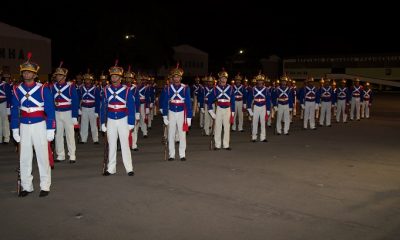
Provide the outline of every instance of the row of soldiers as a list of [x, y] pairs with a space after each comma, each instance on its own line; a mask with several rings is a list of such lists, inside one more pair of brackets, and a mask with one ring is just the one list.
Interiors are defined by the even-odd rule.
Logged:
[[[40, 67], [29, 59], [19, 67], [24, 82], [9, 87], [11, 101], [7, 103], [11, 110], [11, 127], [14, 140], [20, 144], [21, 196], [26, 196], [33, 191], [32, 176], [32, 166], [33, 148], [35, 149], [40, 175], [40, 196], [47, 196], [50, 190], [51, 178], [49, 142], [56, 141], [57, 161], [64, 161], [66, 157], [64, 150], [64, 134], [67, 140], [68, 155], [70, 163], [76, 163], [74, 127], [79, 124], [79, 116], [81, 116], [81, 125], [85, 123], [86, 127], [81, 126], [81, 142], [87, 142], [87, 126], [90, 122], [94, 142], [98, 143], [97, 117], [107, 143], [107, 161], [103, 174], [107, 176], [116, 173], [116, 156], [118, 138], [121, 147], [123, 162], [129, 177], [134, 175], [130, 149], [137, 149], [137, 136], [140, 126], [144, 136], [147, 136], [146, 128], [149, 115], [155, 103], [150, 100], [151, 88], [137, 77], [134, 85], [135, 74], [129, 70], [125, 72], [117, 63], [109, 69], [110, 84], [98, 86], [93, 85], [93, 76], [86, 73], [82, 87], [66, 81], [68, 70], [60, 65], [54, 73], [55, 82], [50, 84], [41, 84], [35, 81]], [[313, 117], [311, 112], [324, 102], [333, 104], [342, 99], [329, 87], [322, 87], [323, 91], [310, 85], [298, 91], [292, 86], [288, 86], [289, 79], [285, 76], [280, 79], [279, 86], [270, 88], [268, 78], [261, 73], [255, 76], [255, 86], [244, 87], [241, 83], [242, 79], [240, 75], [235, 77], [235, 84], [228, 84], [228, 74], [225, 70], [219, 71], [217, 83], [211, 75], [205, 78], [207, 86], [199, 86], [197, 93], [181, 82], [184, 71], [178, 66], [171, 70], [167, 84], [163, 87], [159, 99], [159, 106], [167, 134], [168, 150], [168, 161], [175, 160], [175, 141], [179, 140], [179, 157], [181, 161], [186, 161], [186, 134], [190, 127], [194, 113], [192, 98], [196, 98], [195, 106], [199, 107], [205, 133], [213, 136], [215, 150], [225, 149], [230, 151], [230, 130], [236, 116], [240, 117], [245, 110], [252, 119], [252, 140], [256, 142], [259, 122], [261, 126], [260, 141], [266, 142], [265, 125], [272, 117], [271, 111], [277, 115], [276, 125], [277, 133], [282, 134], [282, 122], [284, 122], [283, 134], [288, 134], [291, 114], [297, 99], [304, 110], [304, 119], [311, 121]], [[345, 97], [345, 104], [352, 100], [354, 91], [348, 90]], [[365, 94], [360, 92], [360, 101], [365, 101]], [[239, 120], [238, 130], [244, 130]], [[331, 94], [329, 100], [326, 95], [327, 91]], [[125, 77], [125, 84], [120, 83]]]
[[[235, 76], [231, 83], [230, 88], [233, 93], [232, 97], [235, 101], [235, 109], [231, 111], [235, 113], [232, 126], [233, 131], [243, 131], [243, 125], [244, 113], [247, 112], [252, 120], [252, 137], [254, 141], [257, 137], [257, 129], [259, 121], [261, 126], [261, 133], [260, 140], [265, 142], [265, 124], [271, 126], [272, 119], [277, 115], [276, 124], [276, 132], [282, 135], [281, 122], [284, 122], [284, 126], [283, 133], [288, 135], [290, 123], [296, 115], [298, 106], [300, 107], [300, 117], [303, 121], [303, 129], [309, 128], [316, 129], [315, 122], [315, 118], [319, 119], [319, 126], [331, 126], [331, 112], [336, 117], [336, 122], [347, 122], [347, 116], [350, 112], [350, 120], [358, 120], [370, 117], [370, 107], [372, 103], [372, 90], [368, 81], [364, 86], [360, 85], [360, 80], [355, 78], [351, 87], [347, 87], [347, 81], [344, 79], [340, 81], [340, 86], [336, 88], [336, 82], [329, 79], [320, 79], [320, 87], [314, 86], [314, 78], [307, 78], [302, 88], [297, 88], [295, 80], [290, 80], [286, 75], [279, 80], [272, 82], [265, 75], [260, 73], [253, 80], [251, 84], [239, 74]], [[194, 108], [200, 108], [200, 126], [203, 127], [206, 135], [210, 135], [209, 128], [212, 114], [205, 114], [208, 110], [207, 104], [211, 93], [214, 90], [215, 80], [212, 76], [207, 76], [203, 78], [203, 84], [200, 83], [200, 79], [196, 77], [196, 82], [193, 87], [195, 95]]]

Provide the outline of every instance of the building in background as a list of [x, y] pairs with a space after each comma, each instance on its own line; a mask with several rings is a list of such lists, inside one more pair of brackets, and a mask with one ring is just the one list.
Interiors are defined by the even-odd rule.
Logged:
[[292, 78], [300, 80], [305, 79], [309, 76], [318, 79], [324, 77], [328, 77], [334, 79], [353, 79], [358, 78], [362, 81], [367, 81], [379, 85], [382, 90], [382, 86], [400, 87], [400, 54], [372, 54], [368, 55], [363, 55], [331, 56], [300, 56], [283, 59], [283, 72], [285, 72]]
[[25, 61], [28, 51], [33, 53], [32, 61], [40, 65], [39, 78], [46, 81], [51, 71], [51, 39], [17, 28], [4, 23], [0, 22], [0, 67], [2, 67], [9, 70], [11, 74], [15, 77], [19, 75], [19, 65]]
[[[208, 53], [202, 51], [196, 48], [189, 45], [181, 45], [173, 47], [174, 52], [173, 57], [174, 61], [179, 62], [180, 66], [184, 69], [185, 73], [184, 72], [184, 77], [188, 77], [203, 76], [208, 74]], [[168, 76], [168, 67], [163, 66], [159, 71], [158, 76]]]

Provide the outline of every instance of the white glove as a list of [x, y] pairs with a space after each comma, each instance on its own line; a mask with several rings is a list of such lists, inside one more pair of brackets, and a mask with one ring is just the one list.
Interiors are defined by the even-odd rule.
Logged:
[[231, 112], [231, 116], [234, 117], [235, 112]]
[[140, 113], [135, 113], [135, 120], [140, 120]]
[[82, 112], [80, 108], [78, 111], [79, 116], [80, 115], [82, 115]]
[[73, 125], [77, 125], [78, 123], [77, 118], [72, 118]]
[[14, 140], [19, 143], [21, 139], [19, 133], [19, 129], [12, 129], [13, 135]]
[[98, 118], [99, 114], [97, 113], [95, 113], [95, 117]]
[[6, 108], [6, 114], [8, 115], [12, 114], [10, 112], [10, 108]]
[[134, 129], [134, 125], [127, 125], [129, 126], [129, 130], [130, 130]]
[[153, 106], [153, 103], [150, 103], [150, 107], [152, 110]]
[[198, 108], [200, 108], [200, 103], [197, 104]]
[[159, 110], [161, 114], [163, 113], [163, 109], [161, 107]]
[[106, 125], [103, 123], [101, 126], [101, 128], [102, 132], [106, 132], [107, 130]]
[[278, 111], [278, 110], [277, 106], [274, 106], [274, 110], [277, 111]]
[[48, 129], [47, 132], [47, 141], [51, 142], [52, 141], [54, 140], [55, 133], [55, 129]]
[[204, 108], [202, 108], [200, 109], [202, 113], [206, 113], [205, 112]]
[[301, 108], [304, 109], [305, 109], [305, 105], [303, 104], [301, 104]]
[[149, 114], [150, 110], [149, 112], [149, 108], [146, 108], [145, 110], [145, 114]]
[[253, 116], [254, 114], [252, 110], [253, 109], [248, 108], [250, 109], [247, 109], [248, 112], [250, 116]]
[[168, 125], [169, 124], [168, 117], [167, 116], [163, 116], [163, 121], [165, 125]]
[[216, 114], [212, 111], [214, 110], [210, 110], [208, 111], [210, 115], [214, 120], [216, 118]]
[[243, 104], [243, 108], [246, 109], [247, 108], [247, 104]]
[[319, 108], [319, 104], [316, 104], [315, 106], [315, 110], [318, 110]]
[[191, 118], [187, 118], [187, 122], [189, 127], [191, 126], [191, 121], [192, 119]]
[[289, 110], [291, 113], [293, 109], [291, 108], [289, 108]]
[[270, 116], [270, 112], [271, 111], [267, 110], [267, 115]]

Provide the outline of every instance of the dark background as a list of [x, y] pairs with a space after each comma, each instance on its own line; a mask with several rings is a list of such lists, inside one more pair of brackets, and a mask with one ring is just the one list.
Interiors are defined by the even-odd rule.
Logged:
[[[99, 70], [106, 69], [119, 57], [122, 66], [132, 65], [135, 70], [157, 69], [161, 65], [173, 65], [171, 46], [188, 44], [209, 53], [209, 71], [215, 71], [224, 66], [241, 49], [245, 50], [244, 58], [251, 63], [258, 64], [259, 59], [274, 54], [283, 57], [299, 55], [331, 54], [386, 53], [400, 52], [398, 26], [398, 15], [394, 6], [381, 1], [373, 4], [365, 3], [354, 3], [338, 1], [325, 1], [318, 4], [308, 2], [294, 3], [287, 1], [257, 3], [249, 1], [234, 3], [226, 1], [198, 1], [153, 3], [148, 1], [144, 3], [111, 1], [105, 4], [64, 1], [50, 4], [35, 2], [14, 1], [3, 3], [0, 17], [0, 21], [52, 39], [53, 66], [57, 66], [60, 60], [64, 60], [65, 66], [78, 71], [84, 71], [88, 68]], [[123, 37], [127, 34], [136, 36], [128, 41]]]

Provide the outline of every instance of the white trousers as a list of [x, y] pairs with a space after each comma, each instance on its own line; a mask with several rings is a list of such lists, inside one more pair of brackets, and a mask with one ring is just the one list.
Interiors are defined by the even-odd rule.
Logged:
[[315, 116], [316, 108], [315, 110], [316, 103], [314, 102], [305, 101], [304, 119], [304, 126], [302, 127], [307, 128], [308, 126], [308, 121], [310, 124], [310, 128], [313, 129], [315, 128]]
[[321, 125], [325, 124], [324, 123], [326, 117], [326, 126], [330, 126], [331, 125], [331, 121], [332, 103], [330, 102], [321, 102], [321, 107], [319, 123]]
[[366, 117], [364, 118], [368, 118], [370, 117], [369, 100], [367, 101], [363, 101], [361, 104], [361, 116], [362, 118]]
[[51, 170], [49, 162], [48, 149], [48, 145], [46, 127], [46, 123], [47, 122], [43, 121], [38, 123], [32, 124], [20, 124], [20, 135], [21, 139], [20, 144], [20, 165], [21, 181], [22, 189], [26, 191], [31, 192], [34, 190], [33, 185], [32, 167], [33, 155], [33, 148], [35, 151], [39, 170], [40, 180], [40, 189], [46, 191], [50, 191], [51, 179]]
[[169, 111], [168, 116], [169, 123], [168, 132], [169, 158], [175, 158], [175, 142], [176, 134], [178, 131], [179, 139], [179, 154], [180, 158], [181, 158], [185, 157], [186, 145], [186, 132], [183, 131], [184, 115], [184, 111], [178, 112]]
[[7, 102], [4, 102], [0, 104], [0, 143], [2, 143], [3, 141], [3, 136], [4, 138], [4, 142], [8, 142], [9, 142], [10, 138], [10, 127], [7, 112], [6, 113]]
[[140, 128], [144, 136], [147, 135], [147, 124], [145, 122], [145, 115], [146, 117], [145, 110], [145, 104], [141, 104], [140, 107]]
[[287, 134], [289, 130], [290, 126], [290, 115], [289, 106], [288, 104], [284, 105], [278, 104], [277, 116], [276, 123], [276, 130], [278, 134], [281, 134], [282, 132], [282, 119], [284, 123], [284, 134]]
[[[153, 119], [154, 119], [154, 108], [153, 106], [153, 108], [149, 109], [148, 122], [148, 124], [147, 124], [149, 128], [151, 128]], [[153, 105], [154, 106], [154, 103]]]
[[199, 124], [200, 122], [200, 128], [203, 128], [204, 126], [205, 116], [207, 112], [204, 113], [200, 111], [199, 114], [200, 118], [199, 122], [200, 120]]
[[82, 107], [81, 124], [80, 129], [81, 141], [83, 142], [87, 142], [89, 125], [90, 124], [91, 133], [93, 141], [93, 142], [97, 142], [98, 140], [98, 135], [97, 118], [95, 114], [95, 108], [90, 108]]
[[208, 111], [208, 107], [205, 103], [204, 110], [205, 110], [204, 117], [204, 129], [205, 133], [207, 136], [211, 134], [212, 130], [211, 128], [212, 118]]
[[198, 108], [198, 100], [196, 95], [194, 95], [193, 100], [193, 109], [192, 107], [193, 111], [193, 117], [194, 119], [195, 115], [199, 109]]
[[243, 129], [243, 101], [235, 101], [235, 111], [234, 120], [232, 128], [234, 130], [236, 130], [236, 123], [238, 117], [238, 131], [242, 131]]
[[265, 121], [266, 107], [264, 106], [259, 107], [259, 106], [254, 105], [253, 110], [254, 113], [252, 123], [252, 140], [256, 140], [257, 139], [258, 127], [259, 124], [258, 124], [260, 121], [261, 130], [260, 137], [260, 141], [261, 141], [265, 140], [266, 136]]
[[131, 153], [129, 147], [129, 142], [128, 138], [129, 134], [129, 127], [127, 121], [127, 117], [122, 118], [117, 120], [108, 118], [107, 127], [107, 134], [109, 146], [109, 160], [107, 168], [107, 171], [112, 174], [116, 173], [116, 163], [117, 161], [116, 157], [117, 151], [117, 141], [119, 137], [119, 139], [121, 148], [122, 156], [123, 163], [125, 167], [127, 173], [133, 171], [132, 160]]
[[360, 98], [355, 98], [353, 97], [351, 101], [350, 120], [354, 120], [354, 111], [356, 111], [356, 119], [359, 120], [360, 118]]
[[222, 129], [224, 130], [223, 143], [223, 148], [227, 148], [229, 147], [230, 137], [230, 123], [231, 111], [230, 107], [226, 108], [222, 108], [218, 106], [216, 110], [216, 117], [214, 126], [215, 128], [215, 133], [214, 137], [215, 145], [216, 148], [221, 148], [221, 143]]
[[137, 143], [139, 128], [139, 121], [137, 121], [135, 125], [134, 129], [131, 133], [132, 137], [132, 149], [138, 148], [137, 147]]
[[336, 119], [337, 122], [340, 122], [340, 118], [342, 114], [343, 117], [343, 122], [346, 122], [347, 121], [346, 104], [346, 100], [340, 100], [340, 98], [337, 102], [337, 106]]
[[69, 159], [74, 161], [75, 159], [76, 161], [76, 154], [75, 156], [76, 149], [74, 133], [74, 126], [72, 120], [72, 115], [71, 111], [60, 112], [56, 111], [56, 146], [57, 160], [65, 160], [64, 139], [64, 130], [65, 132], [66, 140], [67, 144]]

